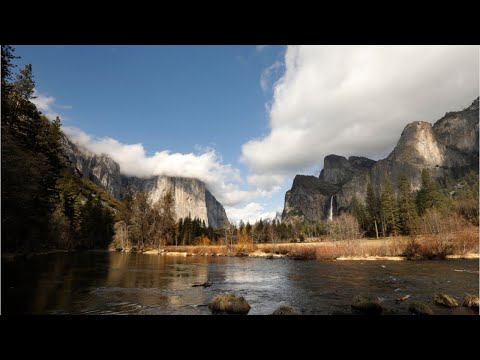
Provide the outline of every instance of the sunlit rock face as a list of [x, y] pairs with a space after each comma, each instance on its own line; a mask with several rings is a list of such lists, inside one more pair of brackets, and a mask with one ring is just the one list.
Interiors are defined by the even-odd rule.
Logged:
[[431, 175], [438, 178], [447, 175], [456, 176], [471, 170], [478, 170], [479, 152], [479, 99], [477, 98], [468, 108], [457, 112], [449, 112], [432, 126], [430, 123], [421, 121], [409, 123], [404, 129], [396, 146], [387, 158], [377, 161], [362, 157], [352, 156], [348, 158], [332, 154], [324, 157], [324, 166], [318, 179], [313, 176], [296, 175], [291, 190], [286, 192], [282, 221], [288, 222], [297, 220], [310, 221], [324, 220], [328, 218], [331, 202], [334, 216], [350, 208], [352, 196], [356, 195], [360, 201], [365, 201], [367, 186], [371, 181], [375, 191], [379, 191], [381, 182], [386, 178], [395, 186], [400, 175], [405, 175], [410, 179], [413, 189], [419, 189], [421, 182], [421, 171], [428, 168]]
[[65, 153], [73, 167], [80, 173], [104, 189], [116, 198], [122, 200], [127, 193], [127, 189], [131, 189], [133, 195], [137, 192], [142, 191], [147, 193], [150, 202], [155, 203], [169, 192], [173, 195], [176, 219], [190, 217], [199, 219], [205, 222], [206, 226], [221, 227], [229, 223], [224, 208], [206, 188], [204, 183], [198, 179], [192, 178], [161, 176], [155, 176], [148, 178], [121, 175], [119, 164], [105, 154], [97, 155], [71, 142], [68, 138], [64, 136], [63, 143]]

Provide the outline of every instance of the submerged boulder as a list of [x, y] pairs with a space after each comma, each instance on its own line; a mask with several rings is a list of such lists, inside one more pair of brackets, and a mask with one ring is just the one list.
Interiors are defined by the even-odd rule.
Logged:
[[292, 308], [288, 306], [281, 306], [277, 308], [271, 315], [301, 315], [299, 312]]
[[434, 315], [434, 314], [431, 308], [425, 304], [420, 302], [411, 302], [408, 309], [408, 311], [416, 315]]
[[216, 295], [208, 305], [209, 309], [213, 312], [222, 312], [234, 314], [247, 314], [251, 308], [247, 301], [242, 296], [238, 296], [234, 294], [228, 293]]
[[380, 314], [383, 312], [384, 308], [379, 302], [377, 297], [365, 296], [358, 295], [353, 298], [351, 307], [355, 310], [368, 314]]

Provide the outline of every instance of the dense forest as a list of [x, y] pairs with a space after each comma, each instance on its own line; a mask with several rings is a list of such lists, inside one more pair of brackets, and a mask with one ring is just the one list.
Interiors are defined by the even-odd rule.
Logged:
[[113, 235], [114, 213], [122, 205], [87, 179], [83, 178], [72, 169], [62, 151], [62, 141], [61, 122], [58, 117], [52, 121], [42, 114], [31, 101], [34, 97], [35, 84], [31, 64], [16, 72], [14, 49], [10, 46], [1, 46], [1, 98], [2, 184], [1, 195], [2, 217], [2, 251], [22, 252], [39, 251], [55, 248], [62, 249], [72, 249], [104, 247], [109, 244]]

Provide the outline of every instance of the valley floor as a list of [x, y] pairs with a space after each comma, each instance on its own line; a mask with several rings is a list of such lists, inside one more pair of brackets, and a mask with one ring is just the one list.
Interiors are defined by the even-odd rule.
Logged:
[[407, 237], [393, 237], [378, 239], [361, 239], [337, 241], [312, 239], [303, 243], [292, 243], [225, 245], [168, 246], [161, 249], [149, 250], [143, 253], [150, 254], [157, 254], [187, 256], [195, 255], [210, 256], [240, 256], [274, 258], [281, 258], [286, 257], [295, 259], [328, 260], [386, 260], [427, 259], [479, 259], [479, 251], [478, 229], [458, 234], [452, 234], [448, 237], [430, 236], [419, 236], [414, 239]]

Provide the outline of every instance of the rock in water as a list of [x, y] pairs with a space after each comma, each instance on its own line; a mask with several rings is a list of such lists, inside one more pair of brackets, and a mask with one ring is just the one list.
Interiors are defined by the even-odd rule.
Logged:
[[382, 305], [379, 302], [377, 298], [369, 296], [362, 296], [356, 295], [353, 299], [351, 307], [356, 310], [368, 314], [381, 314], [384, 309]]
[[420, 302], [411, 302], [408, 309], [408, 311], [416, 315], [434, 315], [434, 312], [431, 310], [432, 309], [425, 304]]
[[437, 305], [439, 305], [451, 308], [451, 307], [455, 307], [459, 306], [458, 302], [447, 294], [438, 293], [433, 296], [433, 302]]
[[248, 313], [251, 307], [245, 299], [241, 296], [237, 296], [234, 294], [228, 293], [216, 295], [208, 305], [212, 312], [223, 312], [233, 314], [240, 314], [244, 315]]
[[292, 308], [288, 306], [280, 306], [271, 314], [274, 315], [301, 315], [299, 312]]
[[479, 309], [479, 296], [475, 296], [473, 295], [467, 294], [464, 299], [463, 304], [464, 307], [471, 308], [478, 311]]

